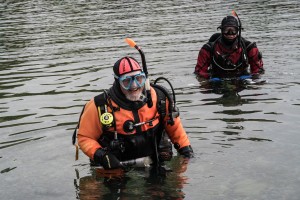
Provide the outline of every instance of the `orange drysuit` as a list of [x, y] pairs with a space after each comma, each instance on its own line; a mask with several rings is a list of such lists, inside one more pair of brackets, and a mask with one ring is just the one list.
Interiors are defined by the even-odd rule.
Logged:
[[[103, 134], [110, 133], [114, 133], [114, 126], [109, 127], [107, 130], [103, 131], [103, 126], [99, 118], [102, 113], [99, 113], [98, 109], [93, 98], [86, 105], [83, 113], [81, 117], [78, 134], [78, 143], [81, 149], [89, 158], [93, 160], [96, 150], [103, 147], [99, 144], [99, 140]], [[116, 130], [119, 135], [126, 136], [132, 136], [138, 133], [136, 128], [131, 132], [125, 132], [123, 127], [125, 122], [129, 120], [136, 123], [141, 122], [146, 122], [152, 119], [151, 123], [146, 123], [140, 126], [141, 132], [146, 134], [146, 132], [153, 128], [158, 126], [160, 122], [159, 117], [160, 113], [158, 112], [157, 103], [157, 95], [154, 89], [151, 86], [151, 93], [153, 105], [150, 109], [146, 103], [141, 107], [137, 110], [131, 110], [123, 108], [121, 105], [117, 105], [111, 98], [111, 103], [114, 108], [114, 117], [116, 125]], [[185, 147], [190, 145], [190, 142], [179, 117], [174, 118], [174, 125], [167, 124], [168, 115], [167, 114], [163, 122], [165, 130], [169, 137], [172, 143], [176, 145], [178, 149]], [[108, 112], [112, 112], [111, 108], [107, 106]]]

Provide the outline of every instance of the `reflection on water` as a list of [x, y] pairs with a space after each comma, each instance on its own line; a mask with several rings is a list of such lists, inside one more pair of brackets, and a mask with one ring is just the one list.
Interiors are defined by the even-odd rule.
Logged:
[[[244, 82], [237, 80], [227, 80], [220, 82], [209, 82], [205, 80], [199, 80], [200, 85], [201, 93], [206, 94], [215, 94], [220, 97], [206, 98], [202, 99], [204, 105], [210, 106], [213, 105], [221, 105], [225, 108], [230, 107], [240, 107], [246, 104], [253, 104], [262, 101], [266, 102], [270, 100], [281, 100], [274, 98], [266, 99], [258, 98], [256, 97], [267, 95], [265, 94], [254, 93], [249, 95], [239, 95], [245, 90], [259, 90], [259, 86], [266, 82], [264, 81], [259, 81], [254, 85], [250, 85]], [[251, 115], [263, 112], [263, 110], [253, 110], [232, 109], [228, 109], [224, 110], [211, 112], [223, 117], [213, 118], [206, 118], [206, 120], [212, 120], [225, 122], [227, 125], [220, 130], [216, 131], [211, 131], [215, 134], [215, 138], [213, 144], [219, 145], [224, 148], [228, 148], [233, 146], [235, 141], [246, 140], [255, 142], [272, 141], [272, 140], [267, 138], [263, 138], [259, 135], [255, 137], [251, 136], [245, 137], [241, 136], [245, 131], [245, 127], [240, 125], [242, 123], [247, 122], [274, 123], [281, 123], [275, 120], [262, 118], [256, 118], [250, 117]], [[262, 132], [263, 128], [258, 130], [252, 130], [258, 132]], [[249, 116], [249, 118], [245, 118], [244, 116]]]
[[134, 169], [126, 173], [127, 174], [117, 172], [111, 173], [105, 173], [99, 169], [90, 168], [90, 175], [81, 177], [78, 169], [75, 169], [76, 174], [76, 178], [74, 181], [74, 186], [76, 190], [76, 197], [79, 199], [133, 199], [137, 198], [146, 199], [184, 199], [185, 195], [181, 188], [189, 181], [183, 174], [186, 170], [188, 163], [178, 156], [170, 164], [173, 170], [172, 172], [167, 172], [163, 175], [158, 175], [156, 171], [152, 168], [140, 169]]
[[0, 149], [9, 147], [20, 144], [28, 142], [35, 140], [38, 140], [43, 138], [45, 137], [34, 138], [30, 137], [32, 138], [24, 138], [22, 139], [9, 141], [3, 142], [0, 143], [1, 146], [0, 147]]

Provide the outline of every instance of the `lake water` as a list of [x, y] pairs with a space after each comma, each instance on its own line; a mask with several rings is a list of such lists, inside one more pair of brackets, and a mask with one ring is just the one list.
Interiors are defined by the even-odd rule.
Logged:
[[[252, 0], [243, 2], [211, 0], [203, 1], [106, 1], [68, 0], [64, 1], [26, 0], [22, 1], [0, 0], [0, 187], [1, 199], [206, 199], [277, 199], [300, 200], [300, 115], [300, 72], [299, 68], [300, 57], [300, 2], [295, 0], [283, 2], [278, 0], [264, 1]], [[90, 168], [88, 158], [80, 151], [79, 161], [75, 161], [75, 149], [71, 142], [71, 137], [84, 103], [113, 84], [112, 66], [121, 57], [127, 55], [140, 59], [139, 53], [124, 42], [125, 37], [133, 38], [145, 53], [151, 81], [162, 75], [171, 81], [175, 90], [183, 124], [190, 138], [195, 154], [188, 164], [181, 165], [181, 159], [177, 156], [169, 164], [173, 170], [166, 178], [150, 176], [148, 172], [135, 170], [127, 173], [121, 181], [98, 176], [96, 170]], [[256, 43], [262, 53], [266, 72], [263, 78], [267, 80], [265, 84], [248, 87], [237, 93], [219, 94], [212, 91], [196, 79], [193, 73], [199, 49], [217, 29], [224, 16], [230, 15], [232, 8], [238, 13], [244, 28], [242, 36]]]

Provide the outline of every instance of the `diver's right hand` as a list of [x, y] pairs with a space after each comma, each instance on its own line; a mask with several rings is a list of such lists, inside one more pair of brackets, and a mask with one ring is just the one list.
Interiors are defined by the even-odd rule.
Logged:
[[120, 162], [116, 156], [110, 152], [102, 148], [98, 148], [94, 155], [94, 160], [96, 163], [101, 165], [105, 169], [115, 169], [120, 168], [122, 167]]

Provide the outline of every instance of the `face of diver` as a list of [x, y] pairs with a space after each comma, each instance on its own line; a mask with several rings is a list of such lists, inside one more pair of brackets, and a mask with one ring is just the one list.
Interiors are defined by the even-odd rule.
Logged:
[[223, 28], [222, 31], [223, 37], [228, 41], [233, 41], [237, 38], [238, 34], [238, 29], [236, 27], [232, 26], [227, 26]]
[[146, 76], [145, 75], [142, 71], [138, 70], [140, 71], [135, 71], [128, 73], [125, 74], [119, 77], [118, 81], [119, 81], [121, 90], [127, 99], [131, 101], [139, 101], [143, 100], [143, 95], [144, 85], [146, 80]]

